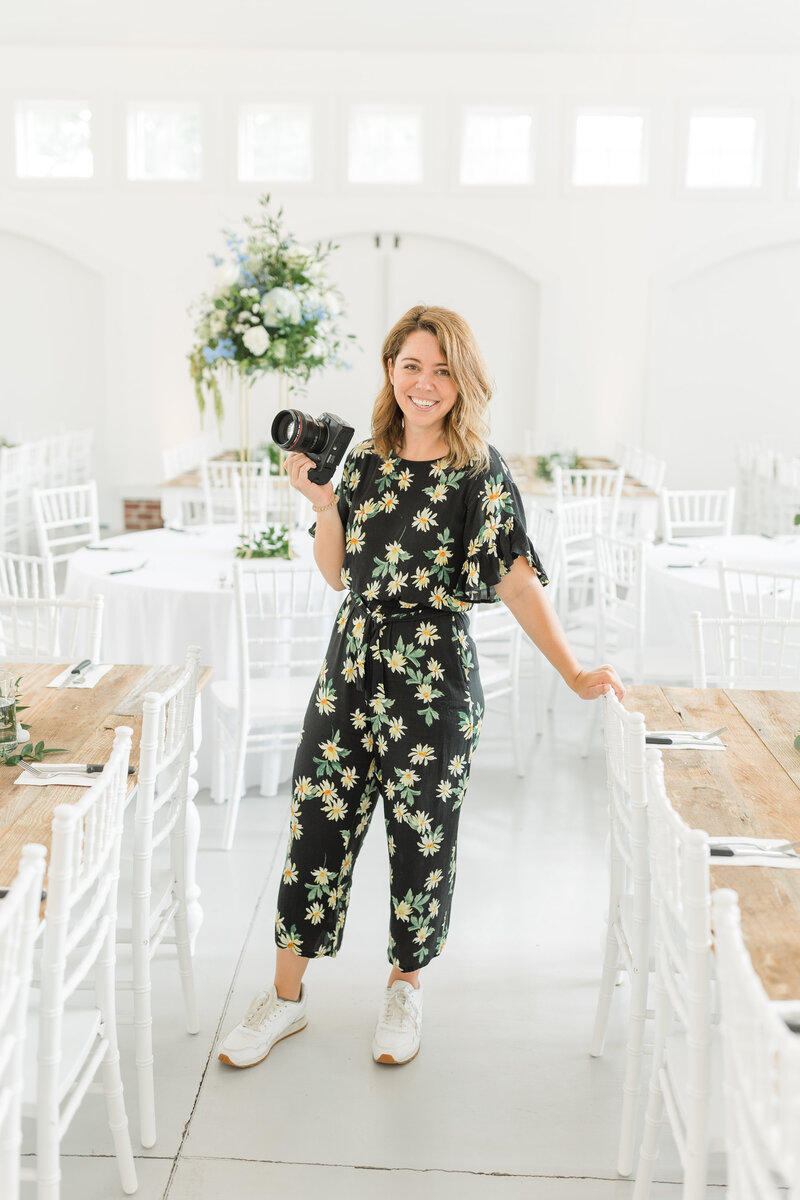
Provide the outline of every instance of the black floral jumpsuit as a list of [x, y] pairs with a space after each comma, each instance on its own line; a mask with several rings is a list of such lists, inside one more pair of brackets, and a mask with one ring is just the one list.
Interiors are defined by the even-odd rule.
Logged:
[[543, 584], [548, 580], [525, 529], [523, 504], [505, 462], [491, 446], [489, 467], [476, 475], [447, 467], [443, 461], [421, 462], [378, 456], [369, 440], [353, 448], [344, 464], [337, 507], [345, 530], [345, 558], [340, 578], [349, 592], [340, 609], [315, 690], [308, 707], [294, 766], [289, 844], [278, 899], [276, 943], [306, 957], [335, 956], [340, 946], [350, 893], [352, 870], [379, 796], [383, 797], [390, 863], [390, 962], [404, 972], [414, 971], [440, 953], [446, 941], [455, 876], [458, 818], [483, 717], [483, 696], [467, 614], [472, 603], [497, 601], [492, 589], [519, 556], [525, 556]]

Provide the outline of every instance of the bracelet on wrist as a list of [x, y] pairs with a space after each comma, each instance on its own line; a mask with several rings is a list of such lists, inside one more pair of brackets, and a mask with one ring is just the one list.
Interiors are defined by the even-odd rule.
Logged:
[[315, 513], [321, 513], [335, 506], [338, 502], [338, 496], [334, 493], [332, 500], [328, 503], [321, 506], [312, 505], [312, 511]]

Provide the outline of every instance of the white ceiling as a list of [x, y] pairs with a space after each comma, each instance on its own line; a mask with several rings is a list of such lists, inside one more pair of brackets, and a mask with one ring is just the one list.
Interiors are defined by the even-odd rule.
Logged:
[[621, 52], [800, 53], [800, 0], [426, 0], [294, 0], [132, 0], [33, 0], [4, 6], [0, 44], [55, 46], [152, 46], [217, 49], [368, 50], [376, 48], [423, 51]]

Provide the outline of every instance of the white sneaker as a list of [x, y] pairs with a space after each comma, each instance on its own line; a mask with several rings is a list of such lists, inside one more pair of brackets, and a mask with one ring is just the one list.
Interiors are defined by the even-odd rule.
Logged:
[[403, 980], [397, 980], [385, 990], [382, 1009], [378, 1021], [372, 1045], [373, 1058], [375, 1062], [399, 1065], [412, 1060], [420, 1050], [422, 1015], [422, 990]]
[[298, 1002], [292, 1002], [279, 998], [274, 986], [268, 991], [260, 992], [251, 1003], [242, 1021], [222, 1041], [218, 1057], [222, 1062], [235, 1067], [246, 1068], [263, 1061], [277, 1042], [304, 1029], [307, 1024], [305, 989], [302, 983]]

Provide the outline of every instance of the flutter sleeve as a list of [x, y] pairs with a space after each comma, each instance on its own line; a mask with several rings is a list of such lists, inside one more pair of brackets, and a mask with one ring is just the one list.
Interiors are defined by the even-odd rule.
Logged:
[[[344, 462], [341, 477], [336, 489], [338, 499], [337, 508], [343, 525], [346, 529], [349, 518], [353, 496], [363, 473], [364, 460], [369, 448], [370, 443], [361, 443], [350, 450]], [[308, 531], [313, 538], [316, 532], [316, 520]]]
[[543, 565], [527, 533], [524, 508], [521, 496], [508, 467], [496, 449], [490, 446], [490, 461], [486, 471], [468, 480], [464, 537], [464, 557], [459, 592], [461, 598], [471, 603], [494, 602], [497, 598], [493, 588], [509, 570], [517, 557], [524, 557], [545, 587], [549, 581]]

